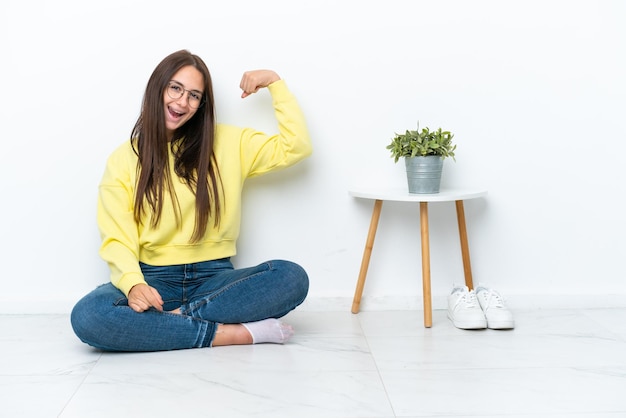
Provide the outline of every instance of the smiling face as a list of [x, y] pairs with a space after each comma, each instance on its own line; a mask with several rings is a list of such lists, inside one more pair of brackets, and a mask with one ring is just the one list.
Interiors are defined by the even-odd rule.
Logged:
[[185, 66], [173, 75], [171, 81], [175, 82], [175, 89], [180, 93], [182, 89], [182, 95], [177, 98], [170, 97], [171, 88], [167, 86], [163, 94], [165, 118], [165, 122], [168, 138], [171, 140], [175, 131], [193, 117], [197, 110], [197, 103], [194, 103], [194, 98], [204, 94], [204, 80], [201, 72], [192, 66]]

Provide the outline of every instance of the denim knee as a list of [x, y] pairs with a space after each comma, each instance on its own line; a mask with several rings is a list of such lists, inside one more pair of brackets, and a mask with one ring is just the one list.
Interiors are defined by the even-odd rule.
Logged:
[[71, 312], [70, 319], [71, 325], [75, 334], [82, 342], [95, 347], [101, 348], [99, 341], [103, 335], [102, 328], [107, 326], [108, 321], [106, 317], [111, 311], [113, 306], [126, 300], [123, 294], [109, 283], [100, 286], [82, 298], [76, 303]]
[[291, 298], [296, 306], [302, 303], [308, 294], [309, 284], [309, 280], [308, 275], [303, 267], [294, 262], [283, 260], [274, 260], [271, 263], [273, 269], [278, 270], [282, 272], [281, 276], [285, 278], [285, 282], [283, 286], [284, 291], [291, 296]]

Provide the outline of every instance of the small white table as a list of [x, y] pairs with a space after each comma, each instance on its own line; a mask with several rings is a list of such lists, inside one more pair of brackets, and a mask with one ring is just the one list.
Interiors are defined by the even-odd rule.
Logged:
[[488, 191], [476, 189], [442, 189], [436, 194], [411, 194], [405, 189], [377, 188], [354, 188], [349, 191], [350, 195], [355, 197], [374, 200], [374, 206], [358, 279], [352, 306], [352, 313], [358, 313], [372, 250], [382, 206], [383, 200], [392, 201], [418, 202], [420, 206], [420, 217], [422, 264], [422, 273], [424, 316], [424, 325], [428, 328], [432, 326], [432, 315], [430, 265], [429, 231], [428, 222], [428, 202], [455, 202], [464, 270], [465, 284], [472, 290], [473, 285], [463, 200], [485, 197]]

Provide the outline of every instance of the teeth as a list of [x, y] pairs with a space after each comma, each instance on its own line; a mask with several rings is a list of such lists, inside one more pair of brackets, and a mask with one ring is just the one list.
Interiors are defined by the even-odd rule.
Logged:
[[175, 110], [170, 108], [170, 110], [169, 108], [170, 112], [179, 116], [183, 115], [185, 113], [183, 112], [179, 112]]

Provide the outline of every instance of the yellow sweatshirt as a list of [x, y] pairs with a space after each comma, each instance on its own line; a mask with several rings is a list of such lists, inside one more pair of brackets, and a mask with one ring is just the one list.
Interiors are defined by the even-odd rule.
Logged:
[[[146, 215], [139, 226], [134, 219], [134, 195], [137, 176], [137, 157], [128, 141], [117, 148], [109, 157], [99, 188], [97, 220], [102, 240], [100, 255], [109, 265], [111, 273], [110, 281], [126, 295], [134, 285], [146, 282], [139, 266], [139, 261], [152, 265], [169, 265], [193, 263], [232, 256], [236, 254], [236, 243], [240, 230], [242, 189], [245, 179], [290, 166], [310, 155], [312, 151], [311, 143], [303, 114], [295, 98], [288, 89], [284, 81], [280, 79], [269, 86], [279, 130], [278, 134], [270, 135], [247, 128], [241, 128], [219, 124], [216, 131], [215, 153], [223, 185], [221, 225], [216, 230], [211, 216], [205, 237], [199, 243], [189, 244], [195, 221], [195, 196], [185, 184], [180, 181], [172, 169], [171, 173], [174, 188], [180, 207], [182, 224], [177, 227], [173, 207], [166, 192], [160, 224], [152, 229], [150, 214]], [[170, 154], [170, 169], [174, 157]]]

